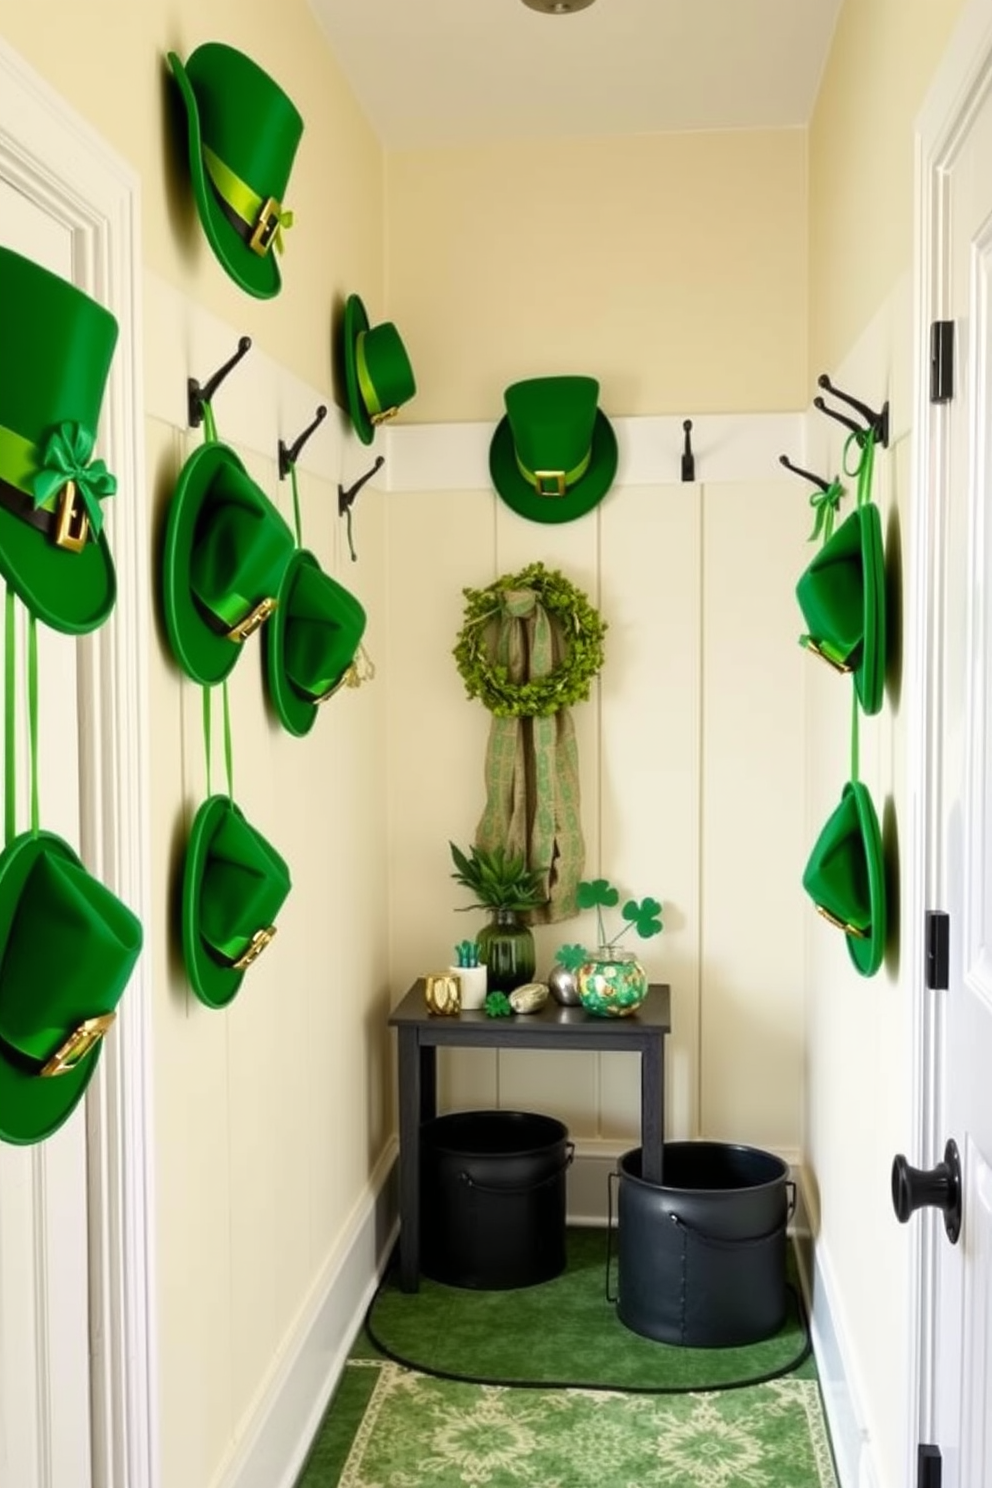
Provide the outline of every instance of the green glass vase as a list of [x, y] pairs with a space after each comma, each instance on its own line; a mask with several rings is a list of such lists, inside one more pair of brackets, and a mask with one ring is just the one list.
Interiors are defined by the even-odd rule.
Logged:
[[534, 979], [536, 957], [534, 937], [530, 927], [524, 923], [518, 910], [494, 909], [492, 919], [477, 935], [480, 962], [487, 967], [487, 992], [499, 991], [507, 993]]

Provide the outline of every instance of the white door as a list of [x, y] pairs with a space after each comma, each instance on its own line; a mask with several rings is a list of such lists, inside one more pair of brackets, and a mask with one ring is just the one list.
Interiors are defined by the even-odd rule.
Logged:
[[[82, 1104], [57, 1133], [43, 1143], [22, 1149], [0, 1142], [0, 1484], [14, 1488], [91, 1488], [91, 1474], [86, 1125]], [[39, 718], [39, 786], [41, 826], [62, 835], [78, 852], [80, 835], [76, 641], [38, 624]], [[72, 279], [72, 244], [70, 230], [0, 179], [0, 242], [66, 278]], [[17, 759], [18, 831], [29, 827], [27, 721], [23, 608], [18, 601]], [[5, 345], [3, 355], [17, 354]]]
[[947, 140], [943, 166], [937, 173], [927, 258], [934, 267], [930, 318], [954, 321], [954, 399], [930, 412], [930, 470], [925, 475], [934, 557], [927, 610], [932, 641], [927, 796], [933, 808], [927, 838], [929, 905], [949, 913], [949, 972], [947, 989], [931, 992], [933, 1049], [931, 1167], [943, 1162], [945, 1143], [952, 1138], [960, 1154], [962, 1226], [957, 1244], [950, 1243], [939, 1213], [925, 1219], [934, 1283], [931, 1441], [942, 1457], [942, 1488], [992, 1488], [992, 66], [986, 64], [981, 88]]

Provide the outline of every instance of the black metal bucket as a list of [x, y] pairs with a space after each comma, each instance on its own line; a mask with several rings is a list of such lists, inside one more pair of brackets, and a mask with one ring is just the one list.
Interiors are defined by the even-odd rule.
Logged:
[[790, 1212], [788, 1165], [775, 1155], [747, 1146], [696, 1141], [665, 1143], [663, 1151], [663, 1184], [648, 1183], [641, 1175], [642, 1149], [631, 1150], [620, 1158], [618, 1177], [617, 1246], [618, 1250], [617, 1315], [634, 1332], [662, 1342], [701, 1347], [730, 1347], [756, 1342], [777, 1332], [786, 1316], [786, 1227]]
[[454, 1286], [491, 1290], [525, 1287], [554, 1278], [565, 1268], [566, 1172], [575, 1151], [562, 1122], [543, 1115], [502, 1111], [448, 1113], [421, 1126], [421, 1266], [427, 1277]]

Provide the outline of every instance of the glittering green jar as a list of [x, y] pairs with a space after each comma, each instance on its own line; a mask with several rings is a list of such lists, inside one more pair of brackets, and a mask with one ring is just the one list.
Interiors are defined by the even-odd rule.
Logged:
[[647, 974], [632, 952], [600, 947], [597, 952], [579, 967], [576, 976], [580, 1003], [589, 1013], [599, 1016], [618, 1017], [633, 1013], [645, 998], [648, 988]]

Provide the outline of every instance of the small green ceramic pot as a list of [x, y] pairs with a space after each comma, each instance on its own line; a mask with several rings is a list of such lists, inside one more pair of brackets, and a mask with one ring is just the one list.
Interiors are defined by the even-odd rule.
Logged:
[[593, 956], [579, 967], [576, 976], [580, 1002], [588, 1012], [597, 1016], [619, 1017], [632, 1014], [645, 998], [648, 988], [647, 974], [632, 952], [600, 947]]

